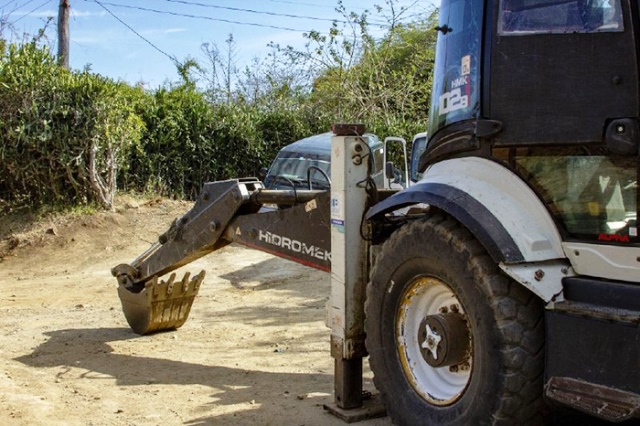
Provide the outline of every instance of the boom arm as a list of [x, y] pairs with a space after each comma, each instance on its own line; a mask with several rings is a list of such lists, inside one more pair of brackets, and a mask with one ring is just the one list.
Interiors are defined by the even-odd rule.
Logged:
[[[198, 200], [192, 209], [171, 224], [170, 228], [146, 251], [130, 264], [121, 264], [112, 269], [112, 274], [118, 279], [120, 297], [125, 315], [129, 324], [137, 334], [146, 334], [161, 330], [178, 328], [186, 321], [194, 298], [204, 277], [204, 270], [191, 278], [187, 272], [177, 286], [175, 272], [166, 280], [158, 281], [160, 277], [227, 245], [234, 241], [324, 270], [330, 270], [330, 238], [329, 233], [328, 194], [324, 191], [302, 190], [264, 190], [262, 183], [254, 178], [249, 178], [209, 183], [205, 184]], [[294, 206], [283, 210], [266, 209], [263, 205], [272, 203]], [[314, 223], [315, 232], [301, 232], [308, 229], [304, 224]]]

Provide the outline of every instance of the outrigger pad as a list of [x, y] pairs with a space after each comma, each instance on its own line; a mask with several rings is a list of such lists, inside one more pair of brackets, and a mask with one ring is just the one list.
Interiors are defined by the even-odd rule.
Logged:
[[145, 287], [137, 293], [124, 285], [120, 284], [118, 288], [118, 292], [125, 318], [133, 331], [139, 335], [143, 335], [168, 330], [173, 330], [182, 326], [186, 322], [195, 297], [205, 276], [204, 270], [190, 279], [190, 274], [186, 273], [181, 281], [175, 281], [176, 274], [172, 273], [167, 281], [160, 281], [155, 277], [145, 283]]

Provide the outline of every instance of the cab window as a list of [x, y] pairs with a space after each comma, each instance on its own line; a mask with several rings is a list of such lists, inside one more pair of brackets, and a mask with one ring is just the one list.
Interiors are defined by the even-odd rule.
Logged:
[[580, 33], [603, 32], [619, 32], [624, 30], [622, 16], [620, 0], [501, 0], [500, 7], [499, 34], [504, 35], [514, 35], [544, 33]]
[[494, 149], [494, 156], [501, 157], [532, 186], [567, 233], [572, 239], [591, 240], [607, 243], [640, 243], [637, 226], [637, 159], [633, 157], [622, 157], [607, 155], [601, 152], [590, 153], [586, 148], [544, 148]]

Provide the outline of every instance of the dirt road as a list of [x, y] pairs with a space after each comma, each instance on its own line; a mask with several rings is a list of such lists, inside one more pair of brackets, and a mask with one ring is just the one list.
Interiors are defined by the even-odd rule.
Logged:
[[[207, 270], [207, 277], [193, 307], [190, 319], [179, 331], [141, 337], [131, 333], [122, 314], [110, 268], [119, 263], [128, 262], [142, 252], [172, 220], [190, 207], [185, 203], [157, 200], [146, 203], [126, 201], [117, 213], [104, 213], [43, 224], [40, 228], [5, 243], [0, 272], [0, 425], [345, 425], [325, 411], [322, 406], [333, 401], [333, 361], [329, 354], [329, 331], [324, 324], [325, 306], [329, 292], [329, 275], [268, 255], [232, 245], [187, 267], [191, 271]], [[359, 423], [364, 426], [390, 425], [389, 419], [385, 418]], [[365, 389], [373, 390], [370, 372], [365, 379]]]

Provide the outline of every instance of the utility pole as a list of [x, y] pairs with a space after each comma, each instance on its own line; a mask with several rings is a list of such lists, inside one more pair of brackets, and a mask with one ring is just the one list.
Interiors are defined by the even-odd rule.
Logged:
[[60, 0], [58, 18], [58, 64], [64, 68], [69, 69], [69, 17], [70, 5], [69, 0]]

